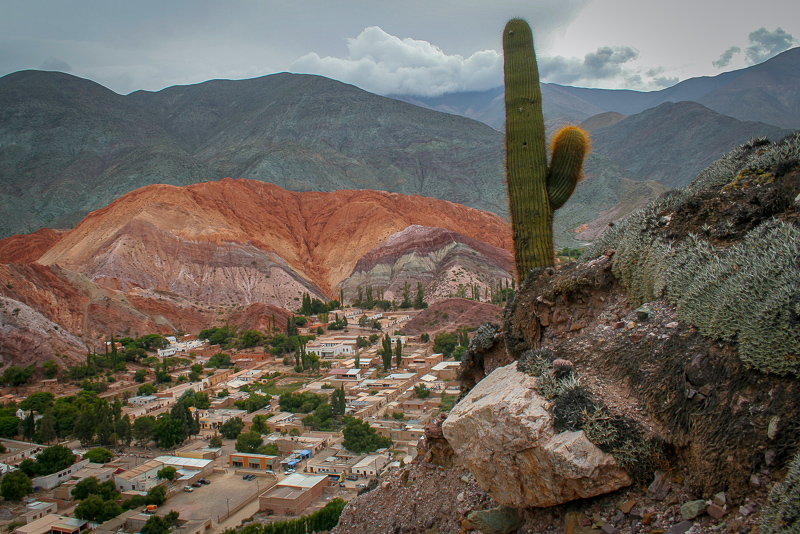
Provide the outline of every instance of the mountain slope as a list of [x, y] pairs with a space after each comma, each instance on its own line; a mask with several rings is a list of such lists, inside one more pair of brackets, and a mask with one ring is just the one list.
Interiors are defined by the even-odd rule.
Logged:
[[489, 284], [514, 278], [513, 255], [509, 251], [463, 235], [452, 230], [412, 225], [391, 236], [359, 259], [351, 275], [340, 284], [347, 294], [356, 294], [359, 287], [371, 286], [384, 288], [384, 299], [401, 301], [404, 283], [409, 284], [413, 296], [419, 281], [424, 285], [427, 302], [433, 302], [455, 295], [461, 290], [464, 296], [473, 297], [472, 288], [477, 288], [478, 294], [482, 300], [488, 292]]
[[168, 291], [210, 303], [243, 303], [264, 302], [286, 308], [295, 308], [294, 298], [307, 291], [319, 298], [335, 293], [341, 281], [348, 277], [359, 259], [391, 235], [413, 224], [451, 229], [494, 246], [511, 250], [510, 226], [498, 216], [440, 200], [375, 191], [340, 191], [335, 193], [293, 192], [258, 181], [226, 179], [178, 188], [162, 185], [145, 187], [125, 195], [107, 207], [90, 214], [80, 225], [68, 232], [37, 261], [43, 264], [54, 264], [81, 273], [107, 287], [123, 290], [138, 287]]
[[172, 87], [156, 93], [138, 92], [124, 97], [88, 80], [61, 73], [25, 71], [0, 78], [0, 236], [32, 231], [42, 226], [70, 227], [89, 212], [136, 188], [155, 183], [182, 185], [233, 176], [267, 181], [295, 190], [377, 189], [442, 198], [504, 214], [507, 208], [503, 178], [502, 136], [485, 125], [469, 119], [425, 110], [317, 76], [280, 74], [239, 81], [217, 80], [191, 86]]
[[628, 115], [635, 114], [667, 102], [695, 101], [715, 111], [741, 120], [764, 122], [785, 128], [800, 129], [800, 48], [792, 48], [760, 64], [710, 77], [692, 78], [660, 91], [644, 92], [625, 90], [608, 90], [560, 86], [562, 91], [607, 111], [614, 111]]
[[158, 182], [178, 185], [219, 177], [216, 173], [184, 151], [161, 129], [121, 96], [93, 82], [58, 72], [21, 71], [0, 78], [0, 219], [0, 237], [43, 227], [71, 226], [89, 211], [107, 203], [142, 183]]
[[744, 122], [719, 114], [693, 102], [667, 103], [626, 118], [608, 127], [595, 130], [592, 135], [593, 150], [610, 158], [639, 178], [655, 180], [669, 187], [681, 187], [689, 183], [698, 173], [721, 155], [749, 139], [759, 136], [766, 136], [774, 140], [780, 139], [791, 132], [764, 123]]

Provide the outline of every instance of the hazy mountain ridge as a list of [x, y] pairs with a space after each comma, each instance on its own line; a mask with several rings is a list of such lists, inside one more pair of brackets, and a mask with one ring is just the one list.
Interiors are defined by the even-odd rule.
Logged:
[[725, 153], [749, 139], [764, 136], [777, 141], [792, 132], [764, 123], [741, 121], [715, 112], [695, 102], [684, 101], [675, 103], [665, 102], [656, 107], [618, 121], [610, 126], [598, 129], [592, 133], [593, 150], [610, 158], [629, 171], [637, 178], [655, 180], [669, 187], [681, 187], [686, 185], [706, 167]]
[[[694, 101], [716, 112], [744, 121], [755, 121], [792, 129], [800, 128], [800, 48], [795, 48], [784, 52], [760, 64], [712, 76], [691, 78], [665, 89], [648, 92], [629, 90], [587, 88], [541, 83], [545, 120], [550, 124], [568, 122], [579, 123], [594, 115], [606, 112], [615, 112], [627, 115], [634, 115], [667, 102]], [[436, 97], [415, 97], [396, 95], [391, 97], [441, 111], [463, 115], [479, 120], [499, 130], [503, 130], [505, 119], [503, 88], [499, 87], [483, 92], [447, 94]]]

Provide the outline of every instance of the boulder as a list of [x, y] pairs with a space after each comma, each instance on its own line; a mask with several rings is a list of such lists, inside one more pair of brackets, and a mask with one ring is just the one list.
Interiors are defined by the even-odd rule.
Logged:
[[468, 395], [454, 407], [442, 426], [443, 433], [458, 457], [474, 475], [478, 484], [499, 503], [511, 506], [549, 507], [580, 498], [586, 498], [614, 491], [632, 483], [628, 473], [618, 466], [613, 456], [606, 454], [588, 440], [583, 431], [555, 433], [552, 418], [545, 405], [549, 402], [534, 391], [536, 378], [517, 371], [516, 361], [493, 372], [476, 385]]

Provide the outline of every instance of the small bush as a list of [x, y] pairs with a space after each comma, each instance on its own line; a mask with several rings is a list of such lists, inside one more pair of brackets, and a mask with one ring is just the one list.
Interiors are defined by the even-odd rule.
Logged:
[[788, 534], [800, 531], [800, 453], [798, 453], [790, 464], [788, 472], [783, 482], [775, 485], [769, 496], [767, 503], [762, 514], [761, 531], [765, 534]]

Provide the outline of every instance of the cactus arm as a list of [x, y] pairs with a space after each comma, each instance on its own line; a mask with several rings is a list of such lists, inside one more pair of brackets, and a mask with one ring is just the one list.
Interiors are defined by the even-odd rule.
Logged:
[[507, 182], [514, 239], [517, 275], [521, 280], [532, 268], [552, 265], [554, 257], [552, 231], [552, 212], [547, 195], [547, 171], [544, 124], [541, 92], [531, 30], [527, 23], [520, 19], [512, 19], [506, 26], [503, 39], [506, 118]]
[[552, 143], [552, 153], [547, 184], [551, 210], [556, 210], [563, 206], [572, 194], [581, 178], [584, 159], [590, 147], [589, 138], [583, 129], [573, 126], [567, 126], [557, 132]]

